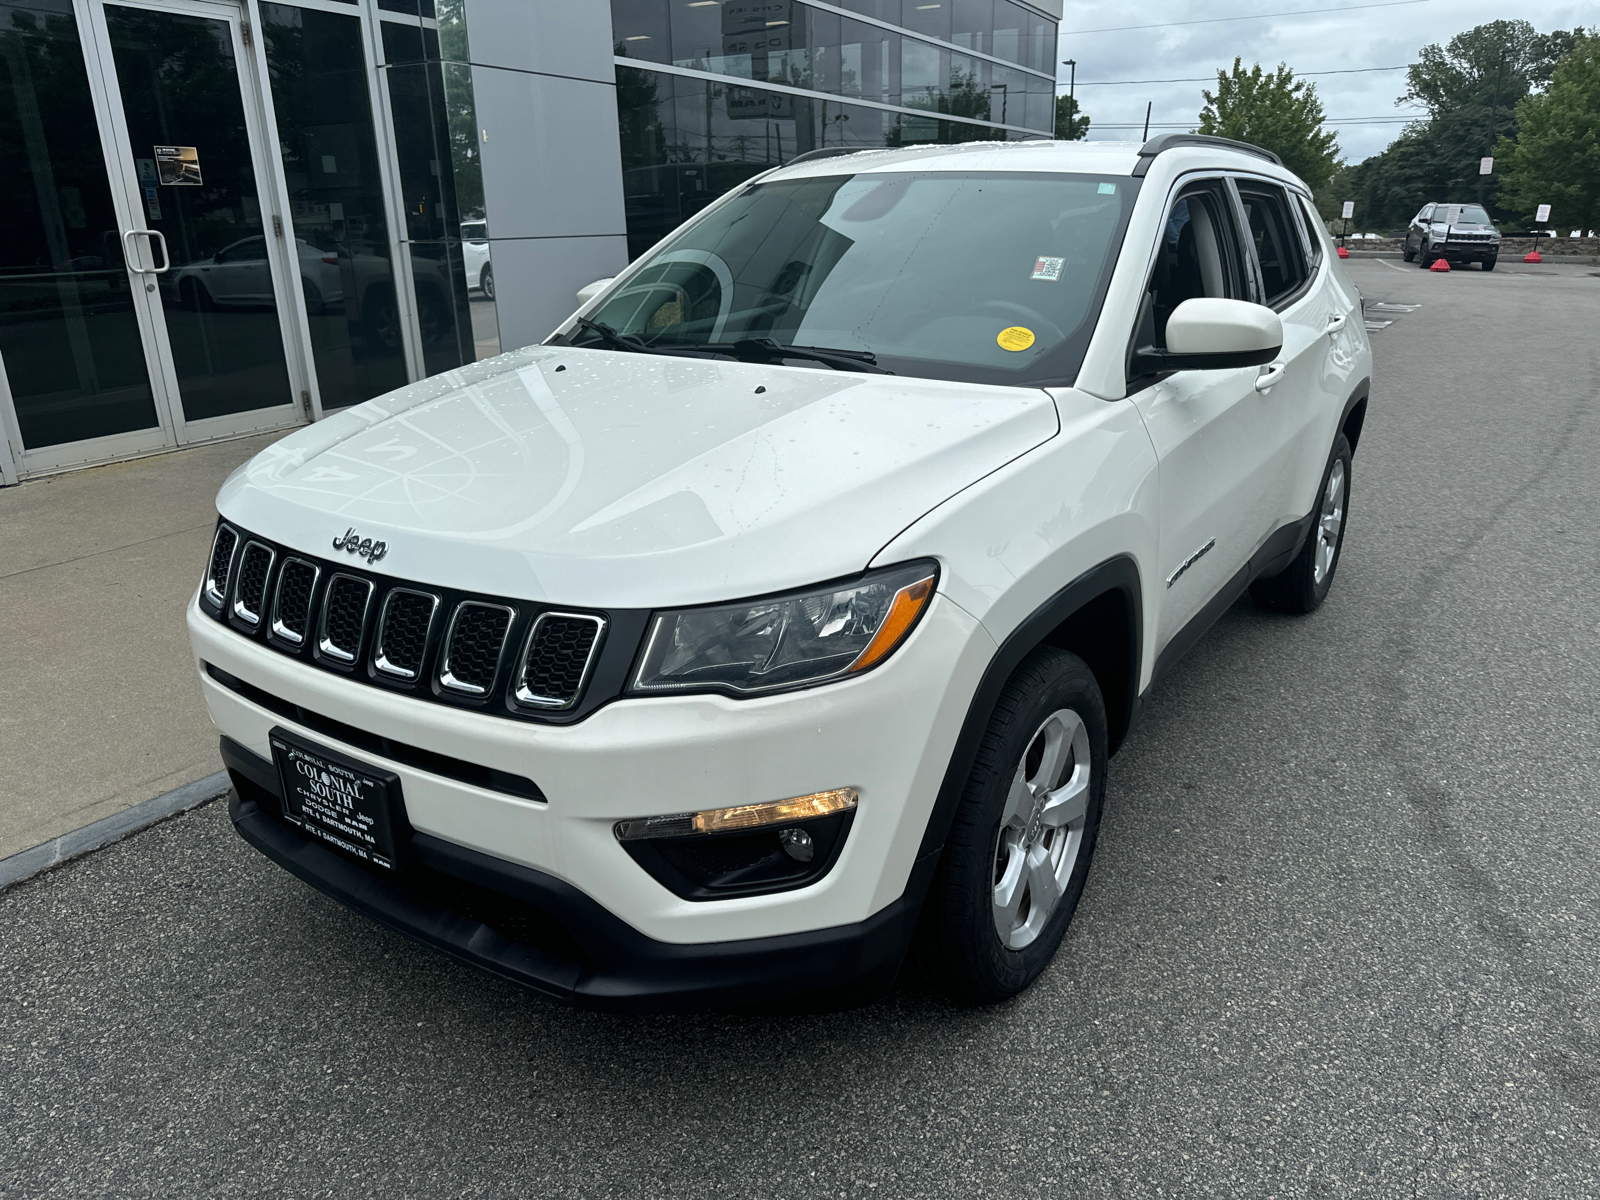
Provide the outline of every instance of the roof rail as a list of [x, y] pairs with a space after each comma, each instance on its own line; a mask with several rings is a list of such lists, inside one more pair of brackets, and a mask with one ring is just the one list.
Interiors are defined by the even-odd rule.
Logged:
[[867, 147], [828, 147], [805, 152], [800, 154], [781, 165], [790, 166], [805, 162], [859, 153], [871, 148]]
[[1279, 166], [1283, 166], [1281, 158], [1274, 153], [1249, 143], [1217, 136], [1192, 133], [1172, 133], [1159, 135], [1146, 142], [1139, 151], [1140, 160], [1133, 173], [1136, 178], [1144, 176], [1155, 158], [1166, 151], [1186, 146], [1203, 146], [1240, 152], [1266, 159]]

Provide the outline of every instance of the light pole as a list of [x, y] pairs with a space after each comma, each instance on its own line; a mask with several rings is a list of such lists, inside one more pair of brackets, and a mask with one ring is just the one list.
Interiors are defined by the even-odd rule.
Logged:
[[1076, 64], [1075, 59], [1071, 60], [1063, 60], [1063, 65], [1068, 65], [1070, 69], [1069, 84], [1069, 105], [1068, 140], [1076, 140], [1075, 72]]

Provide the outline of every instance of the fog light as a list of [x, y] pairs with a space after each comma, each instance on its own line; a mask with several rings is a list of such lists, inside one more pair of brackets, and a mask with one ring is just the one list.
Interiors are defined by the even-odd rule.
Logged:
[[811, 861], [815, 853], [815, 844], [810, 834], [803, 829], [790, 827], [779, 832], [779, 840], [785, 853], [796, 862], [806, 863]]
[[[769, 826], [824, 817], [854, 809], [860, 800], [854, 788], [843, 788], [785, 800], [696, 812], [620, 821], [614, 827], [615, 836], [623, 842], [747, 831]], [[786, 841], [784, 849], [799, 861], [809, 861], [810, 855], [803, 859], [791, 851]], [[799, 830], [787, 831], [801, 833], [810, 844], [810, 837]]]

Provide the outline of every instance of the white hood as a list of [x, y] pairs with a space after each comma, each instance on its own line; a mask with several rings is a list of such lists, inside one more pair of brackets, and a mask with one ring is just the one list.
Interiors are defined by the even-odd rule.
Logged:
[[735, 599], [859, 572], [902, 529], [958, 491], [1056, 434], [1057, 411], [1044, 391], [585, 349], [534, 347], [424, 380], [325, 420], [269, 447], [225, 483], [217, 500], [221, 513], [244, 528], [315, 556], [336, 558], [332, 543], [348, 530], [389, 544], [373, 571], [409, 580], [573, 606], [650, 608]]

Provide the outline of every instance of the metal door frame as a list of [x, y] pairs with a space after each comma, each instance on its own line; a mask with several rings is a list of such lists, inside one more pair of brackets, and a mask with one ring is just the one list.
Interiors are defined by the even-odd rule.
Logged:
[[114, 191], [120, 186], [125, 209], [134, 219], [124, 226], [142, 268], [155, 267], [151, 238], [132, 237], [133, 231], [146, 227], [140, 189], [104, 12], [109, 5], [223, 21], [230, 29], [253, 172], [256, 182], [290, 390], [282, 405], [191, 421], [185, 419], [159, 290], [145, 293], [152, 318], [153, 346], [163, 380], [174, 444], [186, 444], [295, 424], [307, 418], [301, 397], [308, 391], [306, 367], [298, 259], [288, 268], [289, 235], [282, 198], [286, 193], [279, 156], [263, 152], [277, 141], [269, 138], [260, 97], [262, 79], [246, 6], [241, 0], [74, 0], [75, 7], [85, 8], [95, 42], [107, 120], [101, 136], [107, 147]]

